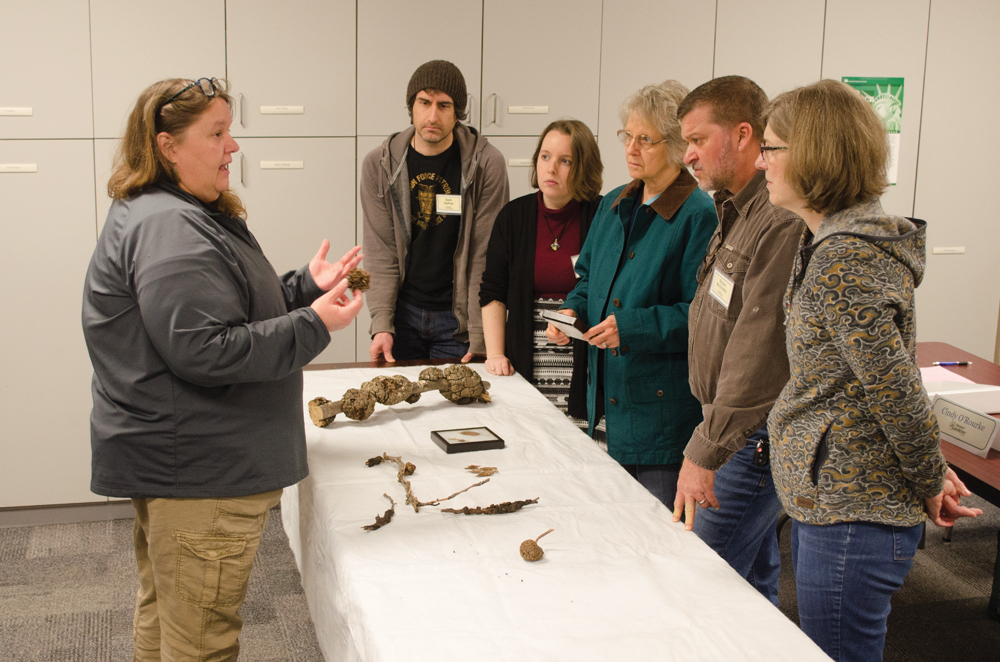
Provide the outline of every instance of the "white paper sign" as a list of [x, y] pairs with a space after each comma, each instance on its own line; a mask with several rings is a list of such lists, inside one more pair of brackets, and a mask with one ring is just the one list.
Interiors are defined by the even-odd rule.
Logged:
[[933, 409], [938, 419], [942, 439], [986, 459], [1000, 429], [1000, 420], [993, 417], [955, 403], [947, 398], [936, 396], [933, 401]]

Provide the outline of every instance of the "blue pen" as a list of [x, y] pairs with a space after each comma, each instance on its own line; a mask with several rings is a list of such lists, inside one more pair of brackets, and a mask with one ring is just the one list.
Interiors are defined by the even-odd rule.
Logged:
[[971, 365], [971, 361], [943, 361], [941, 362], [933, 362], [932, 365], [935, 366], [966, 366]]

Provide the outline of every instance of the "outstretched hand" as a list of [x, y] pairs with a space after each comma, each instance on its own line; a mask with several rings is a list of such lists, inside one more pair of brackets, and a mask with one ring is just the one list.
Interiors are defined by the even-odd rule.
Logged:
[[356, 246], [349, 251], [335, 263], [330, 263], [326, 259], [330, 246], [329, 240], [324, 239], [317, 253], [308, 264], [310, 273], [319, 288], [325, 291], [329, 291], [340, 281], [346, 277], [347, 273], [356, 267], [362, 261], [361, 246]]
[[361, 291], [353, 291], [353, 298], [349, 298], [346, 293], [348, 285], [346, 279], [342, 279], [328, 291], [315, 300], [310, 306], [320, 317], [329, 332], [333, 332], [344, 328], [350, 324], [359, 312], [363, 303], [363, 297]]

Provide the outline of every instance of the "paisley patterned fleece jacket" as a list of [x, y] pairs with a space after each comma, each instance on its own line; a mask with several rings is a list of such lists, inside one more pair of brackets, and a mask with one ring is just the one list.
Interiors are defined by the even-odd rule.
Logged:
[[771, 465], [778, 496], [789, 516], [812, 525], [859, 521], [911, 527], [924, 520], [923, 500], [941, 492], [946, 464], [939, 447], [939, 430], [916, 364], [914, 292], [924, 273], [926, 222], [885, 215], [877, 198], [825, 217], [814, 238], [808, 230], [803, 235], [786, 296], [786, 344], [791, 374], [770, 415]]

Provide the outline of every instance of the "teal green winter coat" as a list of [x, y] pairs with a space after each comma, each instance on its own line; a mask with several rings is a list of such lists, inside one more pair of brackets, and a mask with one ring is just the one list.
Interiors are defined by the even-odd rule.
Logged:
[[[680, 464], [684, 448], [702, 417], [700, 403], [691, 395], [688, 378], [688, 307], [696, 292], [698, 271], [718, 221], [712, 199], [698, 188], [694, 178], [684, 169], [673, 184], [650, 205], [641, 205], [625, 247], [625, 235], [634, 206], [641, 201], [642, 183], [637, 180], [604, 196], [575, 267], [580, 279], [565, 303], [592, 327], [614, 313], [619, 331], [620, 346], [606, 351], [591, 345], [588, 358], [588, 408], [593, 435], [599, 360], [605, 360], [604, 383], [605, 414], [609, 452], [620, 464]], [[624, 252], [626, 258], [616, 279], [616, 272]]]

